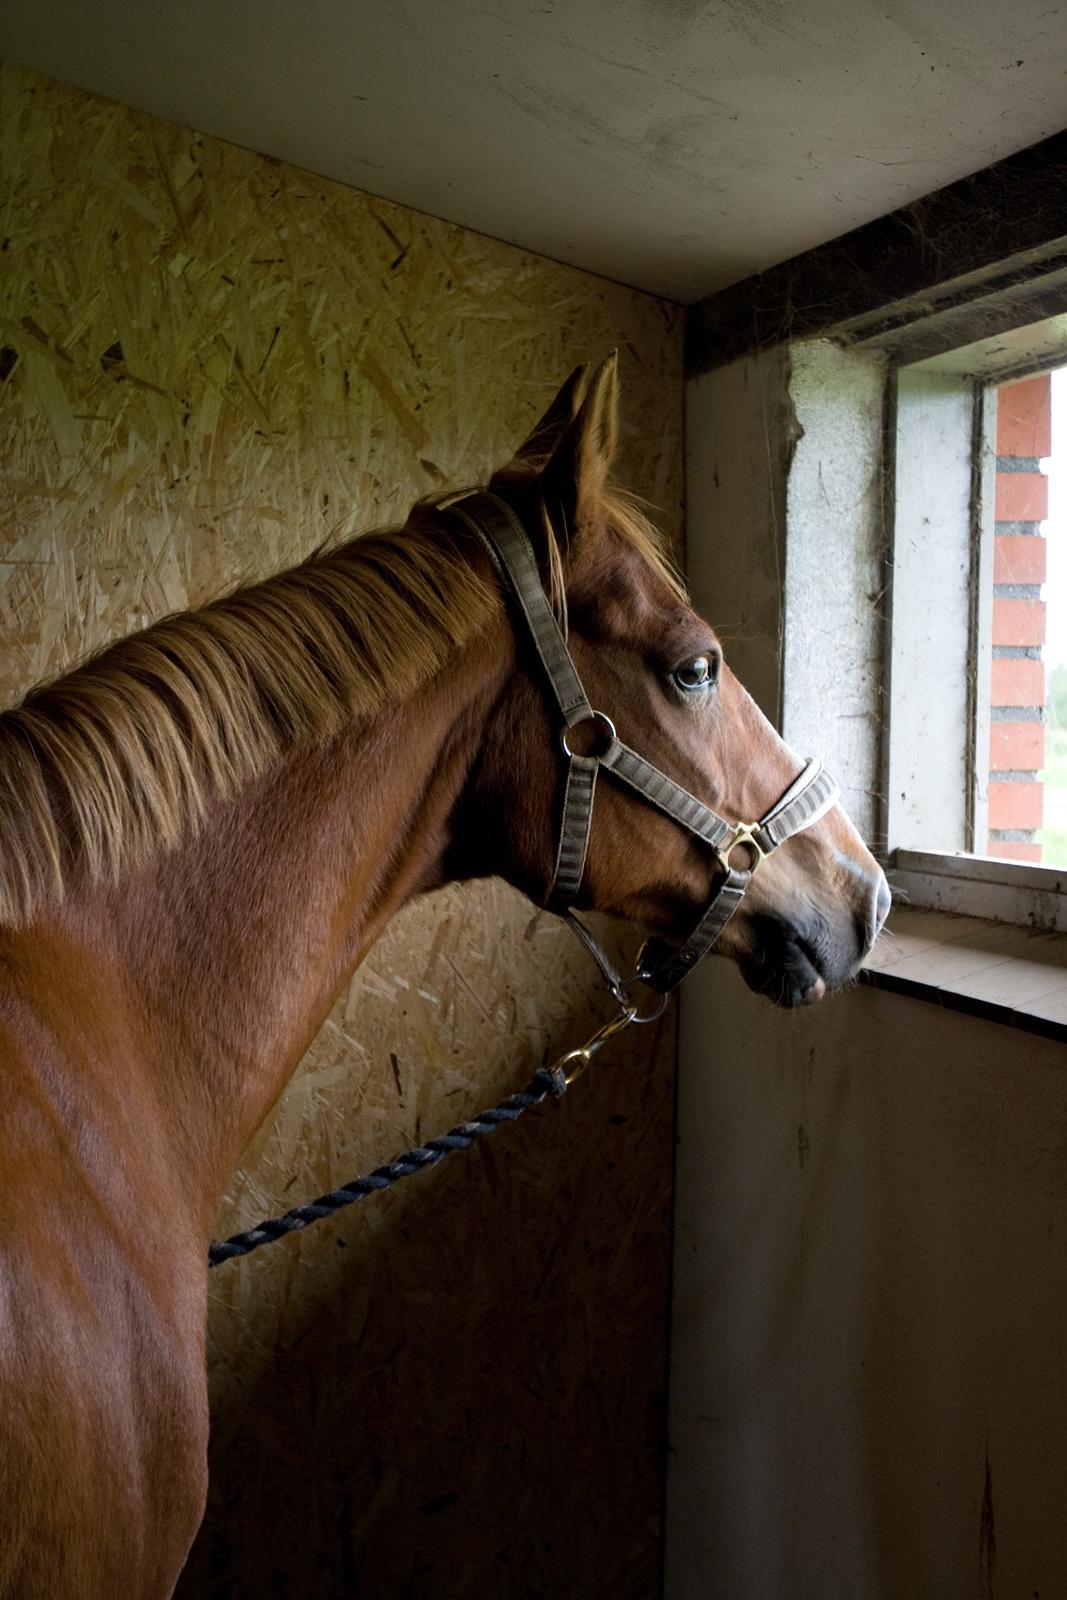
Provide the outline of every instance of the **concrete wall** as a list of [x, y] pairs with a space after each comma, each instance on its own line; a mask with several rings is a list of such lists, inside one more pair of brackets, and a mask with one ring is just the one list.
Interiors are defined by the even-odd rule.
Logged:
[[907, 368], [900, 374], [896, 396], [896, 449], [892, 475], [895, 512], [892, 582], [893, 630], [886, 675], [893, 705], [888, 742], [887, 845], [952, 851], [970, 848], [968, 792], [971, 753], [968, 732], [975, 689], [967, 648], [976, 577], [973, 502], [975, 425], [973, 386], [968, 376]]
[[780, 717], [785, 546], [786, 484], [796, 438], [796, 422], [789, 390], [790, 362], [782, 348], [704, 374], [687, 385], [686, 424], [687, 571], [694, 604], [717, 628], [732, 666], [773, 721]]
[[687, 567], [694, 603], [719, 631], [728, 660], [763, 709], [802, 754], [818, 753], [843, 784], [846, 804], [860, 827], [873, 832], [882, 733], [880, 692], [884, 610], [884, 512], [881, 475], [884, 357], [843, 352], [824, 340], [789, 349], [780, 347], [705, 373], [688, 384], [686, 423]]
[[878, 778], [882, 740], [882, 667], [885, 606], [885, 524], [882, 482], [882, 420], [887, 366], [881, 354], [844, 352], [824, 340], [796, 346], [792, 355], [790, 389], [799, 437], [788, 478], [787, 497], [781, 729], [798, 754], [821, 756], [842, 786], [844, 806], [870, 841], [880, 826]]
[[[1067, 1311], [1067, 1052], [1060, 1046], [922, 1002], [860, 988], [802, 1014], [780, 1014], [749, 993], [728, 963], [710, 960], [683, 991], [667, 1516], [666, 1600], [1034, 1600], [1067, 1594], [1067, 1372], [1061, 1342]], [[728, 654], [794, 743], [819, 752], [842, 780], [860, 826], [875, 827], [881, 731], [882, 565], [882, 371], [869, 358], [815, 345], [743, 361], [690, 384], [688, 422], [690, 566], [698, 600], [712, 620], [747, 623], [727, 644]]]
[[750, 994], [726, 963], [713, 963], [683, 1004], [666, 1600], [937, 1600], [1058, 1597], [1067, 1592], [1067, 1369], [1062, 1348], [1067, 1312], [1067, 1055], [1062, 1046], [920, 1002], [871, 990], [852, 991], [803, 1016], [777, 1014]]

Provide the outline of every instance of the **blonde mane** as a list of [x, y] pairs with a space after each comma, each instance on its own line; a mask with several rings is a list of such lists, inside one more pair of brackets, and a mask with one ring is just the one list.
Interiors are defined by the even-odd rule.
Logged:
[[369, 534], [198, 610], [171, 616], [110, 646], [0, 715], [0, 923], [27, 921], [46, 896], [62, 897], [74, 864], [93, 880], [116, 879], [123, 870], [172, 845], [202, 822], [211, 799], [232, 796], [267, 770], [285, 750], [335, 733], [346, 719], [368, 717], [412, 693], [500, 612], [500, 596], [444, 527], [421, 520], [399, 532]]
[[[197, 610], [176, 614], [117, 642], [0, 715], [0, 925], [28, 922], [48, 897], [61, 901], [73, 874], [109, 882], [200, 827], [213, 800], [230, 797], [265, 773], [286, 750], [333, 735], [348, 719], [372, 717], [389, 703], [408, 697], [498, 616], [503, 603], [496, 584], [472, 565], [465, 550], [428, 503], [399, 531], [369, 534]], [[604, 497], [611, 524], [677, 589], [679, 585], [651, 526], [630, 500], [613, 492]], [[549, 561], [553, 599], [563, 608], [563, 559], [550, 530]]]

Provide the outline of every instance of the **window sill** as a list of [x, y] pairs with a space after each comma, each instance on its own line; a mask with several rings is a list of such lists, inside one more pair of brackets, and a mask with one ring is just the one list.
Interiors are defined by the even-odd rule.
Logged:
[[935, 910], [897, 908], [891, 915], [887, 936], [881, 938], [865, 964], [860, 980], [877, 988], [911, 996], [1051, 1038], [1067, 1041], [1067, 936]]
[[1044, 865], [1024, 864], [969, 854], [896, 849], [891, 857], [890, 880], [895, 890], [902, 891], [910, 908], [961, 914], [966, 917], [999, 923], [1011, 923], [1048, 933], [1067, 934], [1067, 870]]

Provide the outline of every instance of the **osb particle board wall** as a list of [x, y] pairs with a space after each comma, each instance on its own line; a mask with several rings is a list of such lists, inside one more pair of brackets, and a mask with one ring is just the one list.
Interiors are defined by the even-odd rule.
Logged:
[[[0, 343], [3, 486], [0, 689], [6, 700], [108, 638], [289, 562], [317, 543], [393, 519], [427, 490], [477, 479], [515, 443], [573, 364], [620, 346], [625, 413], [623, 480], [646, 496], [677, 535], [681, 500], [681, 322], [675, 310], [651, 299], [18, 70], [3, 70]], [[561, 1107], [334, 1223], [219, 1271], [211, 1282], [212, 1501], [181, 1592], [185, 1596], [635, 1596], [657, 1593], [673, 1050], [670, 1020], [617, 1046]], [[219, 1227], [227, 1231], [357, 1173], [521, 1084], [545, 1050], [570, 1044], [604, 1007], [589, 969], [562, 929], [500, 884], [446, 891], [401, 916], [340, 1000], [293, 1084], [236, 1173]]]

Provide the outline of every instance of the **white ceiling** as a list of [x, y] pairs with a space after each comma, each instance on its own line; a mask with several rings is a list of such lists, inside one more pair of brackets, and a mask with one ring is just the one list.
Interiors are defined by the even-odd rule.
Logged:
[[1067, 0], [1033, 0], [516, 0], [120, 0], [17, 0], [0, 24], [0, 53], [16, 62], [539, 252], [685, 302], [827, 240], [1067, 126]]

